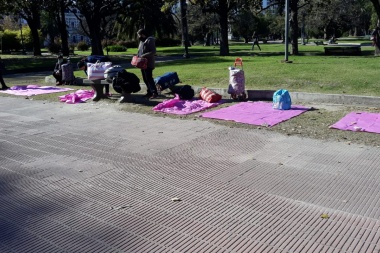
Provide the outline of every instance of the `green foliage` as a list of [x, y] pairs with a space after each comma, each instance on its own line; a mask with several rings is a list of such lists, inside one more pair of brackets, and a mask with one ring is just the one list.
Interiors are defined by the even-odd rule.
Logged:
[[[33, 37], [31, 31], [31, 30], [28, 25], [27, 27], [26, 25], [22, 27], [22, 37], [24, 45], [27, 50], [32, 50], [33, 48]], [[41, 30], [38, 30], [39, 38], [41, 43], [43, 42], [43, 38]], [[18, 31], [17, 39], [18, 38], [21, 42], [21, 31]]]
[[47, 48], [48, 48], [49, 52], [56, 54], [58, 54], [60, 52], [61, 48], [61, 44], [53, 42], [49, 44]]
[[77, 49], [81, 51], [87, 51], [89, 49], [89, 45], [84, 41], [81, 41], [77, 43]]
[[2, 39], [2, 51], [10, 51], [14, 50], [17, 51], [21, 49], [22, 48], [21, 43], [21, 42], [18, 38], [18, 33], [17, 31], [5, 30], [4, 32], [0, 32], [0, 36]]
[[104, 48], [104, 49], [109, 52], [126, 52], [127, 50], [127, 48], [123, 46], [117, 45], [111, 45]]
[[165, 47], [177, 46], [181, 45], [181, 41], [179, 40], [174, 39], [170, 38], [158, 38], [160, 39], [156, 39], [156, 46]]

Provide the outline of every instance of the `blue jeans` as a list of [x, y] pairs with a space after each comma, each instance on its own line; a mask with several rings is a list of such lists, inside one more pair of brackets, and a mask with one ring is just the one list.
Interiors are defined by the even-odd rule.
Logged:
[[157, 90], [153, 77], [153, 70], [152, 68], [148, 68], [146, 69], [141, 69], [142, 76], [145, 84], [146, 84], [147, 88], [147, 93], [150, 94], [157, 94]]

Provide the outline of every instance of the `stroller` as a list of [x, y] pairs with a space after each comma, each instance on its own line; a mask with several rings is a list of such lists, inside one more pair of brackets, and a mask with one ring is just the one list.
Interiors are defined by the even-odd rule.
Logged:
[[[232, 99], [241, 101], [246, 100], [247, 96], [245, 92], [245, 78], [243, 68], [243, 63], [242, 58], [236, 58], [234, 65], [234, 67], [229, 67], [229, 81], [228, 94], [230, 94]], [[239, 65], [240, 65], [241, 69], [235, 67]]]

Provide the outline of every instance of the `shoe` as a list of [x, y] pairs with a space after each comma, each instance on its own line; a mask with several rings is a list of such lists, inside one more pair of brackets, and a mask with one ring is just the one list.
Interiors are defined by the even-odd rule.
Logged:
[[0, 89], [1, 90], [6, 90], [10, 88], [7, 86], [5, 86]]
[[158, 97], [158, 94], [154, 93], [153, 93], [150, 98], [150, 99], [154, 99]]

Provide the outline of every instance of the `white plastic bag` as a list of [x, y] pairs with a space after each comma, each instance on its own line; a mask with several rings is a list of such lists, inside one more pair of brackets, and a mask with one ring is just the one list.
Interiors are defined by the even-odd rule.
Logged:
[[229, 81], [228, 94], [233, 94], [240, 95], [244, 93], [245, 93], [245, 80], [244, 71], [241, 69], [230, 67], [229, 70]]
[[95, 63], [87, 63], [87, 69], [88, 79], [91, 80], [101, 80], [105, 79], [104, 74], [105, 70], [106, 70], [112, 66], [112, 62], [99, 62]]

